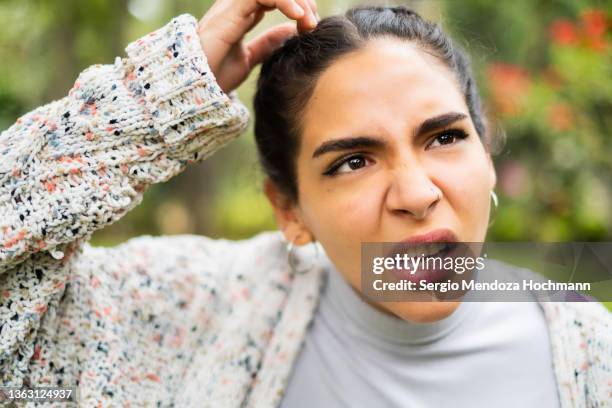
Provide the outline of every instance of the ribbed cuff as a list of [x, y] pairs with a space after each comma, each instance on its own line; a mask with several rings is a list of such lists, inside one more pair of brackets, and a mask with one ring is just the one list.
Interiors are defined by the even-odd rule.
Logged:
[[[237, 136], [249, 125], [249, 111], [239, 100], [235, 91], [226, 94], [218, 85], [201, 47], [196, 28], [197, 20], [189, 14], [184, 14], [175, 18], [163, 27], [129, 44], [126, 49], [129, 68], [126, 74], [126, 84], [135, 97], [143, 99], [145, 106], [150, 113], [155, 127], [169, 148], [169, 154], [188, 159], [190, 154], [197, 152], [204, 153]], [[205, 131], [211, 137], [196, 137]]]

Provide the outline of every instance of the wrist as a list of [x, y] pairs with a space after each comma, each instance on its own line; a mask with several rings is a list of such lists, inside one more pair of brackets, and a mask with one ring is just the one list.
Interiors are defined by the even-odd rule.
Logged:
[[126, 49], [128, 56], [126, 60], [128, 85], [134, 95], [139, 95], [144, 106], [151, 115], [154, 129], [160, 134], [167, 145], [169, 154], [174, 156], [174, 150], [183, 150], [186, 146], [186, 141], [199, 132], [201, 128], [205, 128], [212, 117], [218, 116], [217, 121], [221, 122], [220, 116], [230, 121], [237, 115], [231, 110], [232, 101], [219, 86], [200, 44], [197, 21], [193, 16], [185, 14], [177, 17], [163, 27], [131, 43]]
[[205, 22], [202, 18], [198, 23], [196, 30], [198, 36], [200, 47], [207, 61], [209, 67], [213, 74], [216, 75], [220, 59], [215, 51], [219, 46], [217, 38], [214, 34], [214, 26], [209, 22]]

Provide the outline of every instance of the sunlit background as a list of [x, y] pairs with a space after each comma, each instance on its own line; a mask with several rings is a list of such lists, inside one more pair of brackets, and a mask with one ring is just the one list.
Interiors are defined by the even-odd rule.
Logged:
[[[612, 3], [602, 1], [554, 0], [516, 0], [499, 2], [487, 0], [373, 2], [369, 4], [405, 4], [430, 19], [440, 22], [471, 54], [490, 120], [497, 135], [506, 135], [506, 145], [497, 157], [499, 208], [489, 235], [489, 240], [592, 241], [612, 239], [612, 74], [610, 30]], [[6, 129], [21, 115], [42, 104], [64, 96], [82, 70], [94, 63], [112, 63], [129, 42], [161, 26], [178, 14], [189, 13], [201, 18], [212, 2], [189, 0], [50, 0], [46, 1], [6, 0], [0, 3], [0, 129]], [[262, 192], [262, 176], [257, 163], [251, 125], [246, 133], [200, 165], [194, 166], [167, 183], [149, 188], [142, 204], [118, 222], [94, 235], [93, 244], [114, 245], [141, 234], [177, 234], [192, 233], [237, 239], [275, 228], [271, 209]], [[357, 2], [318, 0], [321, 17], [342, 13]], [[240, 98], [251, 108], [257, 69], [239, 89]], [[286, 19], [276, 11], [268, 14], [247, 39]]]

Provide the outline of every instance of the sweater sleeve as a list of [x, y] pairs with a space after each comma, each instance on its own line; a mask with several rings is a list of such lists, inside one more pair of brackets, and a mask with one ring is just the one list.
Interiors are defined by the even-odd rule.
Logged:
[[[81, 73], [67, 96], [29, 112], [0, 134], [0, 384], [16, 386], [26, 385], [30, 361], [38, 361], [41, 351], [34, 348], [40, 331], [59, 319], [58, 307], [62, 302], [84, 244], [93, 232], [115, 222], [140, 202], [147, 185], [165, 181], [182, 171], [188, 164], [201, 161], [242, 133], [249, 123], [249, 112], [238, 99], [235, 91], [225, 94], [216, 82], [200, 45], [196, 30], [197, 22], [193, 16], [185, 14], [174, 19], [163, 27], [128, 45], [125, 58], [116, 58], [114, 64], [91, 66]], [[68, 249], [74, 250], [75, 258], [63, 256]]]
[[67, 97], [38, 108], [18, 119], [16, 123], [0, 135], [0, 275], [34, 254], [42, 251], [60, 258], [66, 245], [82, 238], [87, 238], [95, 231], [115, 221], [140, 202], [147, 185], [167, 180], [182, 171], [187, 164], [200, 161], [237, 136], [247, 127], [249, 118], [248, 109], [237, 99], [235, 91], [226, 95], [217, 84], [201, 48], [196, 31], [196, 18], [182, 14], [160, 29], [128, 45], [126, 58], [117, 58], [113, 65], [95, 65], [82, 72]]

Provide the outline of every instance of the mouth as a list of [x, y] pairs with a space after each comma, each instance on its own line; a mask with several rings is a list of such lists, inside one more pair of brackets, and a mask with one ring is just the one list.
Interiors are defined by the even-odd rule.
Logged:
[[458, 239], [455, 233], [449, 229], [437, 229], [426, 233], [411, 236], [396, 243], [387, 254], [387, 256], [393, 257], [397, 254], [412, 256], [420, 256], [423, 254], [426, 256], [433, 256], [439, 254], [440, 252], [452, 250], [456, 246]]
[[441, 229], [438, 229], [422, 234], [413, 235], [407, 238], [400, 241], [400, 243], [405, 244], [416, 244], [438, 242], [457, 242], [458, 240], [457, 236], [452, 230], [445, 228]]
[[[399, 258], [405, 262], [413, 262], [419, 257], [422, 265], [437, 265], [436, 262], [430, 262], [435, 260], [439, 261], [451, 257], [459, 256], [461, 251], [457, 237], [450, 229], [437, 229], [424, 234], [415, 235], [394, 244], [386, 256], [392, 258]], [[408, 280], [417, 283], [422, 280], [429, 282], [438, 282], [447, 279], [452, 276], [452, 271], [440, 267], [426, 268], [421, 266], [413, 270], [397, 269], [392, 270], [396, 278]]]
[[441, 257], [445, 256], [458, 246], [458, 243], [454, 242], [432, 242], [434, 243], [420, 244], [402, 244], [394, 249], [400, 249], [400, 252], [395, 251], [391, 251], [388, 256], [405, 255], [411, 258], [420, 256], [429, 257]]

